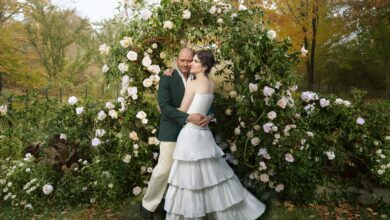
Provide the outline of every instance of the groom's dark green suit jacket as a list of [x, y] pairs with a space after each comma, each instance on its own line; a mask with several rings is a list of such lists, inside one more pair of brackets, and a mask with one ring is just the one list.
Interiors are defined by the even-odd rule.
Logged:
[[183, 126], [185, 125], [188, 114], [184, 112], [179, 111], [178, 108], [180, 107], [182, 100], [184, 96], [185, 88], [183, 81], [179, 74], [177, 70], [174, 70], [172, 76], [168, 77], [164, 75], [161, 75], [158, 91], [158, 103], [161, 110], [160, 125], [159, 129], [158, 138], [160, 141], [171, 142], [176, 142], [179, 133]]

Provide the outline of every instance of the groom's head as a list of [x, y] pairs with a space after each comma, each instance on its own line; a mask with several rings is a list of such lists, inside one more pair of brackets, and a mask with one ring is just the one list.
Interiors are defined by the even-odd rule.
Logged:
[[177, 67], [180, 71], [181, 73], [185, 75], [189, 74], [189, 72], [191, 68], [191, 65], [190, 67], [193, 57], [193, 53], [191, 49], [187, 48], [182, 48], [179, 53], [177, 60]]

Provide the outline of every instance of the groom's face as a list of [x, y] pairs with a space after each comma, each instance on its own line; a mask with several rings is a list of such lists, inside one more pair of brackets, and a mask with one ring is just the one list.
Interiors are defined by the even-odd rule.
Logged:
[[177, 66], [181, 73], [184, 74], [188, 74], [191, 68], [191, 64], [193, 57], [193, 53], [189, 50], [183, 50], [179, 53], [177, 61]]

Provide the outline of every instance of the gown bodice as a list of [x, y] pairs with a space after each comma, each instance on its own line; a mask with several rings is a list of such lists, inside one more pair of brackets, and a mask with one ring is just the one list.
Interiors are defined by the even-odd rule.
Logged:
[[195, 93], [193, 100], [187, 112], [189, 114], [195, 113], [199, 113], [205, 115], [207, 115], [213, 101], [214, 96], [213, 94], [205, 93]]

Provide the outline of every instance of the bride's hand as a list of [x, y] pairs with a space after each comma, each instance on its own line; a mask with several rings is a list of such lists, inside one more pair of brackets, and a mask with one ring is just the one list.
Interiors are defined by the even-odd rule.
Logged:
[[192, 113], [194, 114], [190, 114], [187, 119], [187, 121], [196, 125], [199, 125], [200, 127], [200, 123], [205, 117], [204, 115], [197, 113]]
[[173, 69], [171, 69], [169, 68], [165, 70], [163, 74], [164, 75], [170, 77], [171, 77], [173, 73]]
[[200, 126], [205, 127], [206, 126], [211, 122], [212, 118], [211, 116], [205, 116], [199, 123]]

